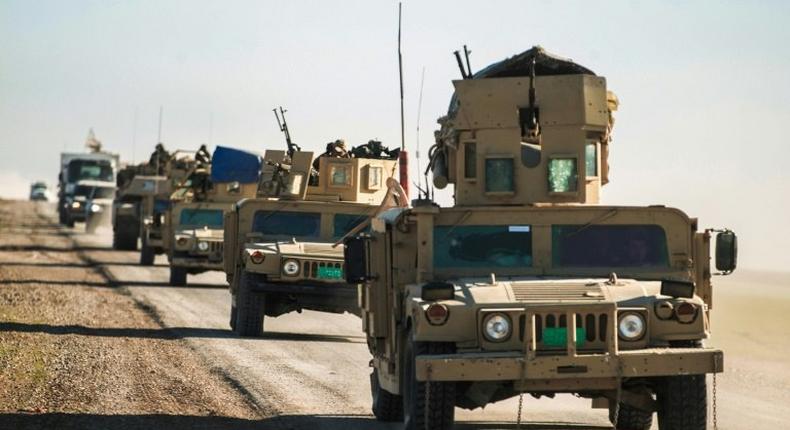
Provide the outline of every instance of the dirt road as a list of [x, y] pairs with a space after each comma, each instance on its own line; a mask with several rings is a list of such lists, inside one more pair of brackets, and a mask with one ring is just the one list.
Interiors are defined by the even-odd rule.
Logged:
[[[189, 287], [169, 288], [166, 260], [160, 256], [154, 268], [136, 266], [137, 253], [111, 251], [109, 231], [91, 235], [55, 227], [47, 206], [0, 201], [0, 428], [69, 428], [372, 429], [399, 428], [376, 423], [370, 415], [368, 354], [359, 319], [350, 315], [335, 315], [307, 312], [266, 320], [267, 336], [263, 339], [239, 339], [228, 331], [229, 297], [221, 272], [189, 277]], [[718, 280], [713, 344], [726, 348], [726, 374], [717, 378], [719, 429], [780, 428], [790, 419], [790, 348], [782, 331], [790, 317], [790, 276], [742, 274]], [[555, 400], [525, 397], [524, 429], [608, 429], [605, 411], [589, 409], [589, 401], [561, 395]], [[513, 429], [518, 402], [514, 399], [472, 412], [458, 410], [459, 428]]]

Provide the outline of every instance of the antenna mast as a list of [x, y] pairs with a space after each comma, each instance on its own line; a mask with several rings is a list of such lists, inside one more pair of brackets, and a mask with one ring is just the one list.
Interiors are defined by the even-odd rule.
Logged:
[[409, 193], [408, 168], [408, 157], [405, 146], [405, 130], [404, 107], [403, 73], [402, 66], [401, 39], [402, 5], [399, 1], [398, 16], [398, 58], [399, 72], [400, 94], [400, 106], [401, 128], [401, 150], [399, 154], [399, 162], [400, 184], [407, 196]]
[[[421, 79], [420, 90], [419, 94], [417, 115], [416, 136], [416, 149], [417, 171], [421, 173], [420, 154], [420, 130], [421, 108], [422, 103], [424, 82], [425, 72], [425, 67], [423, 67], [421, 75]], [[421, 186], [421, 180], [418, 175], [418, 188], [422, 187]], [[427, 174], [426, 176], [426, 188], [427, 186]]]

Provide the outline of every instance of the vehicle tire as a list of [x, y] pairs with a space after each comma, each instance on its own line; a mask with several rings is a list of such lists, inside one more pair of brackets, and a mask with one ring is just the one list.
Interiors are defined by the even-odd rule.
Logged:
[[431, 398], [426, 398], [426, 382], [420, 382], [416, 380], [415, 362], [416, 356], [426, 354], [445, 354], [454, 352], [454, 345], [449, 343], [427, 342], [414, 342], [409, 335], [410, 340], [406, 342], [405, 348], [402, 383], [403, 383], [403, 412], [405, 423], [405, 428], [409, 430], [448, 430], [453, 428], [455, 403], [455, 382], [430, 382], [429, 394]]
[[373, 372], [370, 375], [370, 379], [372, 398], [372, 412], [378, 421], [387, 422], [402, 422], [404, 409], [402, 396], [393, 394], [382, 388], [379, 383], [378, 376], [378, 370], [374, 368]]
[[234, 330], [238, 335], [246, 337], [259, 337], [263, 335], [264, 329], [264, 316], [265, 294], [259, 293], [252, 291], [250, 275], [246, 272], [242, 271], [238, 279], [236, 303], [236, 321]]
[[236, 328], [237, 313], [237, 309], [236, 305], [231, 304], [230, 318], [230, 322], [229, 322], [231, 330], [235, 332]]
[[170, 286], [187, 286], [187, 269], [184, 267], [170, 266]]
[[707, 396], [706, 375], [686, 375], [680, 376], [663, 377], [658, 392], [658, 421], [660, 430], [705, 430], [707, 419]]
[[66, 217], [66, 221], [65, 223], [66, 227], [72, 228], [75, 226], [75, 222], [74, 220], [69, 218], [70, 217]]
[[[653, 420], [653, 411], [646, 411], [621, 403], [618, 416], [616, 430], [648, 430], [651, 428]], [[614, 423], [614, 408], [610, 408], [610, 422]]]
[[140, 253], [140, 264], [143, 266], [153, 266], [155, 258], [155, 253], [153, 248], [148, 245], [147, 241], [144, 237], [141, 244]]
[[137, 244], [138, 236], [136, 231], [130, 231], [119, 226], [113, 230], [113, 249], [120, 250], [133, 251], [137, 249]]
[[58, 210], [58, 214], [59, 224], [64, 225], [67, 223], [65, 212], [62, 208]]

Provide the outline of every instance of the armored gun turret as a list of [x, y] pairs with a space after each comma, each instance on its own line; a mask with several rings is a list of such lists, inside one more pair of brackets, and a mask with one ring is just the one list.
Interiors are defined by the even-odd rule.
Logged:
[[711, 233], [716, 231], [716, 270], [726, 275], [736, 268], [737, 236], [729, 230], [698, 230], [698, 221], [673, 207], [600, 206], [600, 192], [608, 177], [607, 156], [617, 99], [606, 88], [606, 80], [582, 66], [534, 48], [472, 74], [464, 69], [446, 116], [440, 118], [429, 166], [436, 187], [455, 186], [455, 206], [442, 207], [427, 199], [418, 200], [414, 208], [389, 209], [372, 220], [371, 230], [345, 241], [346, 282], [360, 284], [361, 317], [371, 355], [373, 412], [380, 421], [405, 421], [408, 429], [453, 429], [455, 407], [472, 409], [524, 394], [553, 397], [554, 393], [569, 393], [592, 399], [593, 408], [607, 408], [615, 429], [650, 429], [657, 410], [660, 429], [696, 430], [706, 428], [706, 374], [722, 372], [723, 352], [703, 345], [710, 332], [712, 293], [710, 254]]
[[502, 205], [544, 203], [599, 203], [601, 186], [609, 182], [607, 157], [613, 122], [613, 114], [618, 104], [616, 96], [606, 88], [606, 79], [571, 61], [549, 54], [538, 46], [525, 52], [486, 68], [466, 79], [454, 81], [455, 90], [447, 115], [439, 119], [441, 129], [436, 132], [436, 143], [430, 150], [430, 167], [436, 188], [444, 188], [448, 183], [455, 184], [455, 205], [462, 206], [491, 204]]

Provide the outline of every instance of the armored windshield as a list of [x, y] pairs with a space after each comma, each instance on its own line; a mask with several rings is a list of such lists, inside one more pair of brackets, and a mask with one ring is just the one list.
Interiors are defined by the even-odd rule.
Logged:
[[74, 182], [82, 180], [95, 180], [108, 182], [113, 181], [113, 170], [110, 162], [106, 160], [72, 160], [68, 166], [68, 178], [69, 182]]
[[321, 213], [282, 211], [257, 211], [254, 217], [252, 230], [265, 235], [278, 236], [284, 236], [304, 238], [320, 238], [321, 217]]
[[553, 225], [552, 230], [552, 262], [554, 267], [668, 267], [668, 252], [666, 235], [664, 229], [657, 225], [597, 225], [591, 226], [567, 225]]
[[436, 226], [433, 231], [434, 249], [434, 267], [440, 268], [507, 267], [511, 268], [532, 266], [532, 230], [530, 225], [465, 225], [463, 226]]
[[182, 227], [194, 227], [198, 228], [205, 227], [212, 227], [221, 228], [223, 225], [223, 211], [219, 209], [200, 209], [186, 208], [181, 211], [179, 222]]
[[335, 214], [333, 222], [333, 239], [339, 239], [346, 235], [350, 231], [369, 218], [367, 214]]

